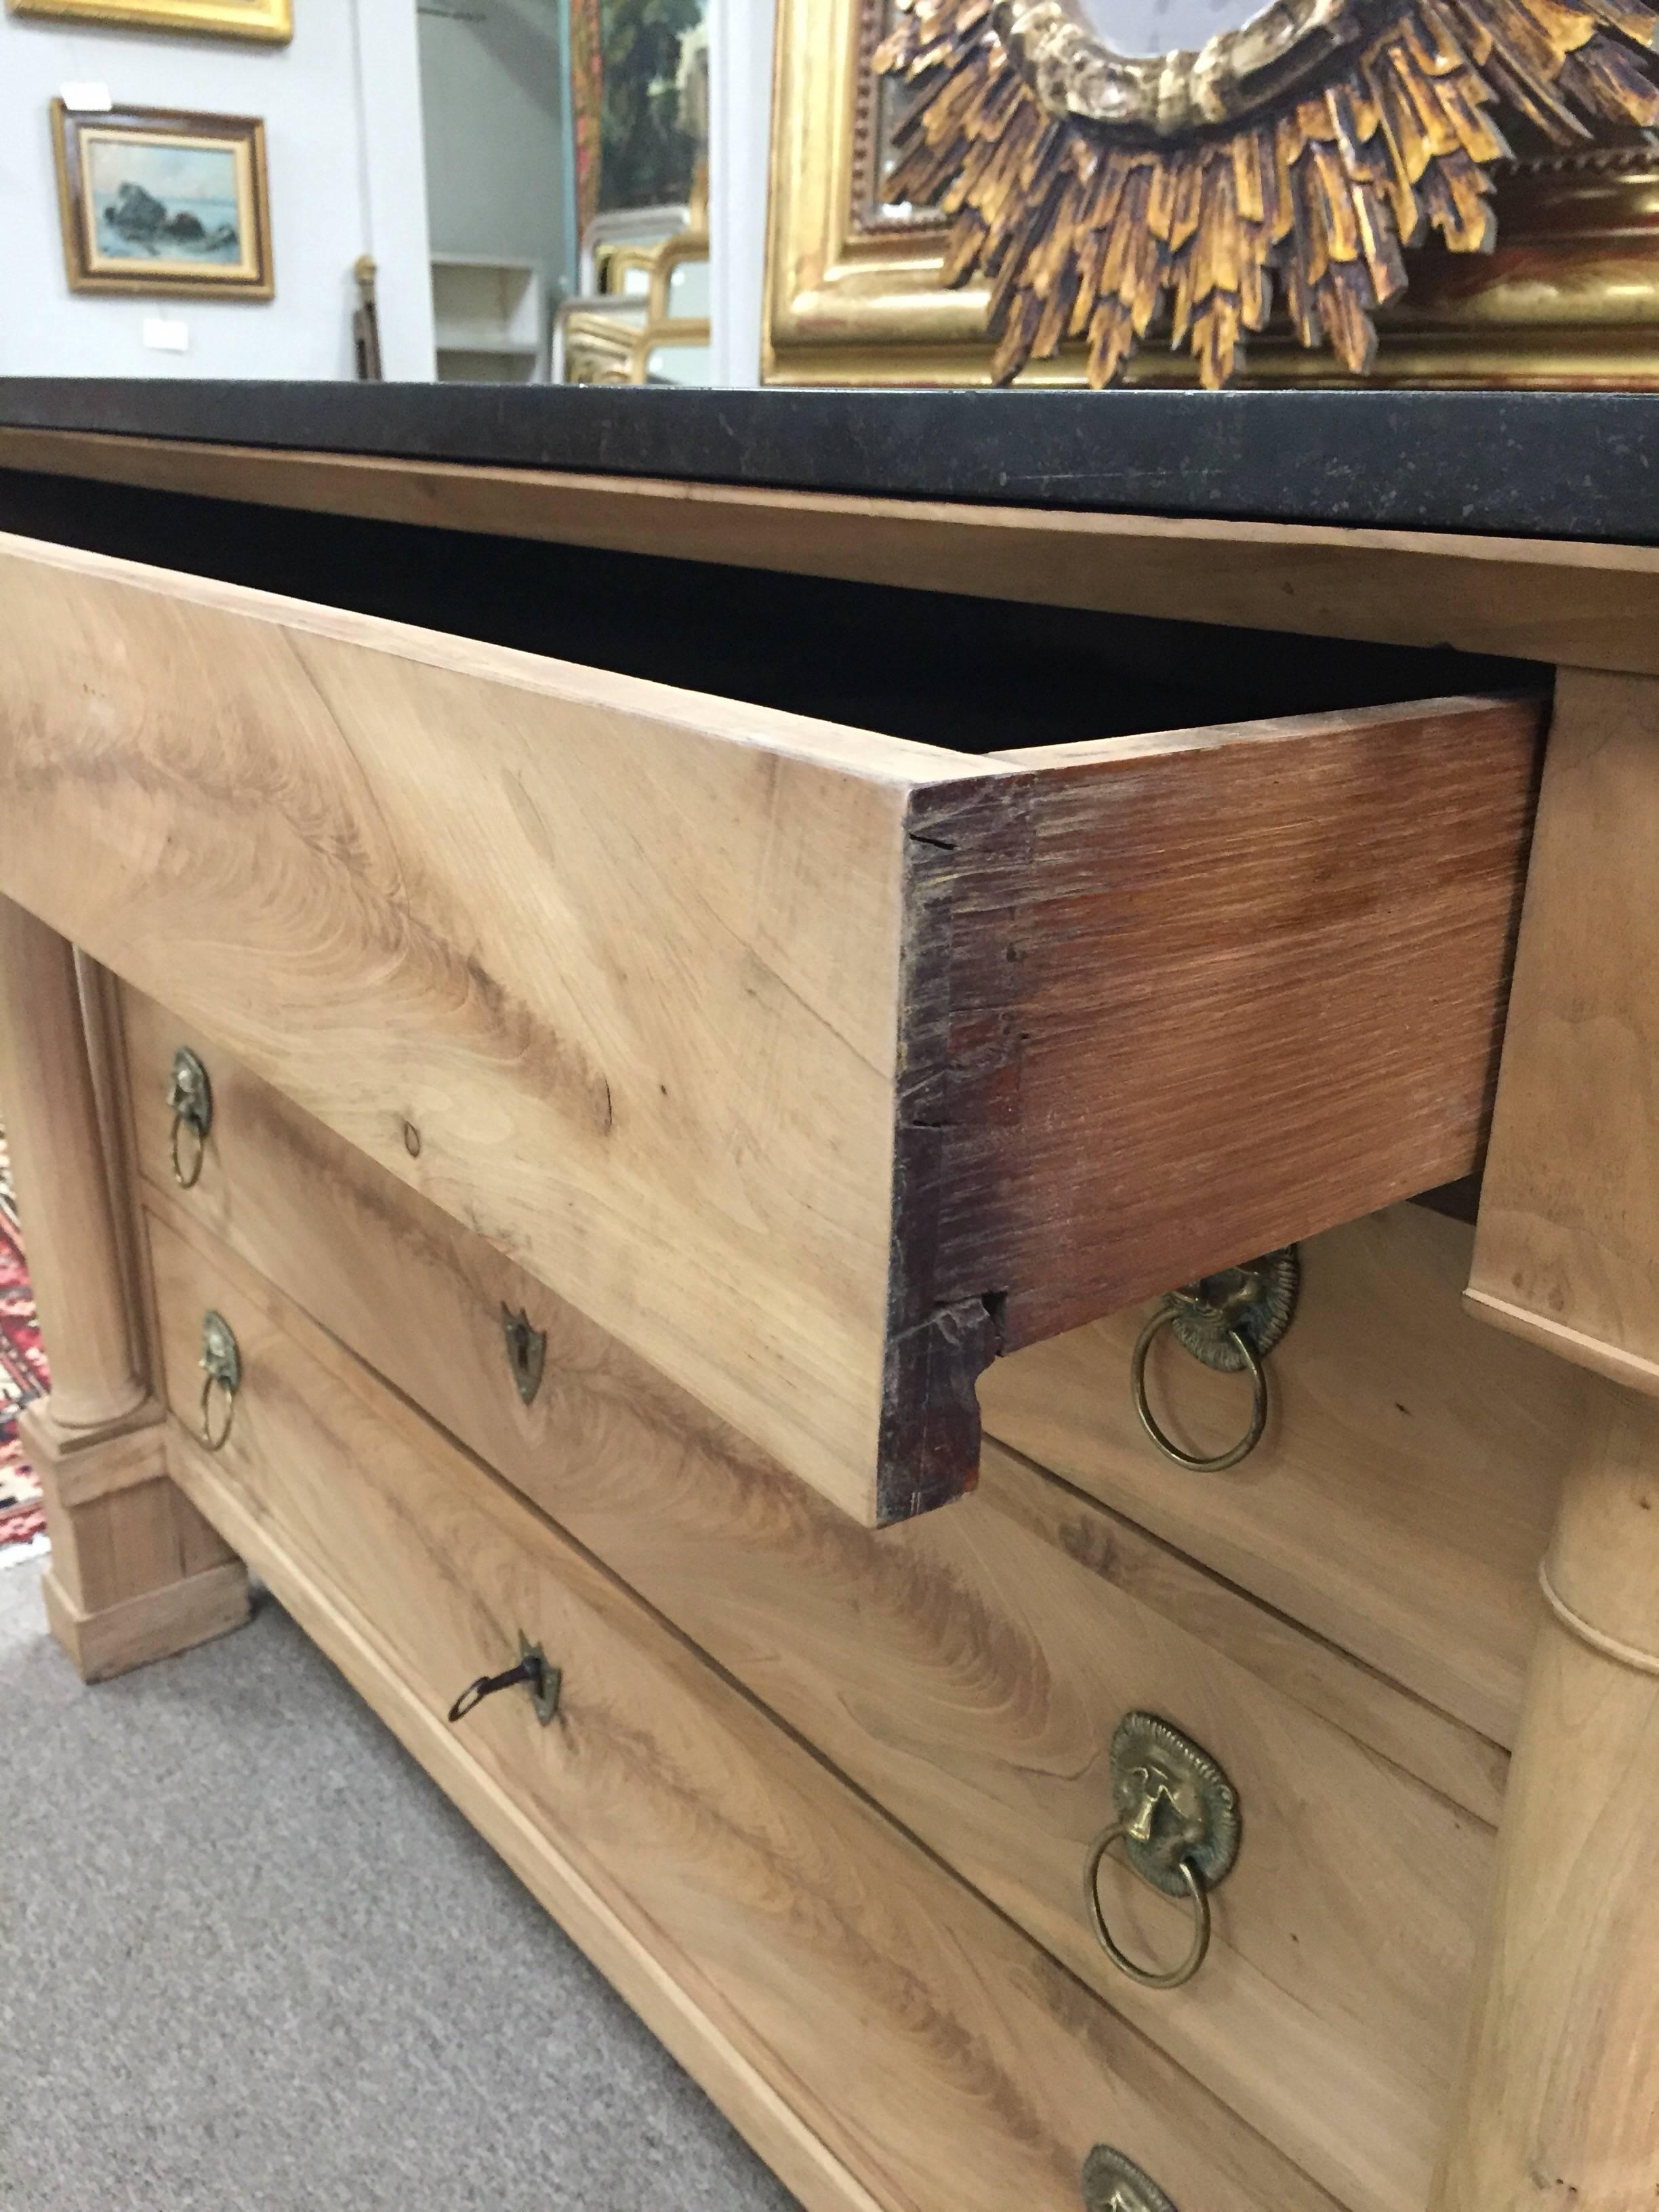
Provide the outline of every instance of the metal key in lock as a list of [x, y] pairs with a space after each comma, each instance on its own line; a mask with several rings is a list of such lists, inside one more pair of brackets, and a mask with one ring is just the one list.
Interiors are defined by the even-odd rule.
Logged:
[[520, 1659], [514, 1666], [494, 1675], [479, 1676], [465, 1688], [447, 1712], [449, 1723], [458, 1723], [487, 1698], [520, 1685], [529, 1687], [537, 1717], [543, 1726], [550, 1724], [558, 1711], [562, 1689], [562, 1669], [550, 1663], [539, 1645], [530, 1643], [520, 1632], [519, 1637]]

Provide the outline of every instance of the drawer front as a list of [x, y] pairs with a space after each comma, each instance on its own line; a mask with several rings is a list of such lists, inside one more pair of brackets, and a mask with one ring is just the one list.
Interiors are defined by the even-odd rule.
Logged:
[[967, 757], [15, 538], [0, 545], [0, 809], [28, 828], [0, 849], [0, 887], [126, 978], [194, 1017], [295, 1101], [537, 1274], [768, 1452], [866, 1522], [902, 1518], [961, 1492], [978, 1460], [976, 1376], [992, 1358], [1218, 1265], [1468, 1170], [1486, 1121], [1541, 722], [1535, 703], [1458, 699], [1062, 749], [1051, 763]]
[[[521, 1632], [562, 1670], [557, 1714], [544, 1727], [521, 1692], [487, 1699], [462, 1725], [466, 1765], [510, 1801], [650, 1951], [658, 1970], [781, 2095], [868, 2198], [828, 2177], [808, 2200], [932, 2210], [941, 2203], [1003, 2212], [1011, 2203], [1077, 2212], [1082, 2162], [1095, 2141], [1115, 2142], [1160, 2177], [1178, 2203], [1330, 2212], [1329, 2200], [833, 1777], [584, 1555], [228, 1253], [151, 1223], [175, 1474], [192, 1498], [285, 1590], [320, 1596], [381, 1656], [384, 1672], [432, 1718], [474, 1677], [512, 1664]], [[201, 1316], [210, 1306], [235, 1330], [243, 1366], [228, 1440], [216, 1455], [197, 1442]]]
[[[1561, 1476], [1583, 1424], [1585, 1379], [1571, 1365], [1471, 1320], [1461, 1304], [1470, 1267], [1473, 1230], [1425, 1208], [1404, 1204], [1305, 1243], [1297, 1318], [1271, 1357], [1272, 1413], [1265, 1440], [1243, 1465], [1224, 1474], [1189, 1473], [1152, 1447], [1135, 1415], [1129, 1381], [1130, 1353], [1148, 1309], [1138, 1306], [998, 1363], [982, 1390], [988, 1431], [1500, 1741], [1512, 1740], [1538, 1616], [1536, 1570], [1549, 1538]], [[1164, 1334], [1149, 1362], [1149, 1384], [1166, 1423], [1190, 1450], [1216, 1451], [1237, 1433], [1247, 1397], [1237, 1377], [1212, 1373]]]
[[[192, 1235], [206, 1225], [520, 1487], [963, 1875], [1344, 2201], [1367, 2212], [1418, 2212], [1426, 2191], [1476, 1927], [1484, 1905], [1504, 1763], [1494, 1747], [1197, 1569], [1131, 1526], [993, 1447], [975, 1498], [901, 1530], [860, 1532], [486, 1246], [416, 1199], [161, 1008], [125, 994], [138, 1157], [150, 1208]], [[1137, 1705], [1164, 1713], [1223, 1759], [1244, 1799], [1248, 1844], [1216, 1904], [1217, 1944], [1200, 1979], [1174, 1996], [1141, 1991], [1109, 1967], [1086, 1922], [1080, 1877], [1091, 1840], [1110, 1816], [1107, 1748], [1121, 1713]], [[165, 1075], [179, 1042], [198, 1049], [213, 1074], [216, 1115], [198, 1184], [180, 1193], [168, 1173]], [[1185, 1941], [1176, 1911], [1113, 1871], [1104, 1891], [1130, 1942], [1167, 1957]], [[540, 1387], [522, 1403], [504, 1346], [503, 1315], [521, 1311], [547, 1338]]]

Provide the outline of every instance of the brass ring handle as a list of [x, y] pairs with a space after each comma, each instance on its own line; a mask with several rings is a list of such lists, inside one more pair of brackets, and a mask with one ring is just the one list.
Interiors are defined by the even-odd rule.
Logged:
[[[210, 1372], [204, 1377], [200, 1402], [200, 1429], [203, 1441], [209, 1450], [216, 1453], [222, 1449], [229, 1436], [234, 1419], [236, 1395], [234, 1387], [221, 1374]], [[212, 1416], [216, 1389], [221, 1393], [224, 1411], [222, 1424], [216, 1431]]]
[[1192, 1471], [1220, 1472], [1237, 1465], [1253, 1451], [1264, 1434], [1268, 1408], [1267, 1384], [1264, 1367], [1253, 1345], [1238, 1328], [1229, 1329], [1224, 1334], [1251, 1376], [1253, 1395], [1250, 1425], [1237, 1444], [1217, 1455], [1206, 1456], [1191, 1453], [1176, 1444], [1163, 1430], [1151, 1409], [1145, 1371], [1151, 1346], [1159, 1332], [1175, 1322], [1182, 1310], [1178, 1304], [1164, 1304], [1150, 1317], [1139, 1334], [1132, 1355], [1131, 1375], [1135, 1408], [1142, 1426], [1154, 1444], [1170, 1459]]
[[[243, 1372], [240, 1350], [231, 1326], [217, 1311], [210, 1310], [204, 1315], [202, 1368], [205, 1375], [200, 1398], [199, 1425], [202, 1438], [208, 1449], [216, 1453], [222, 1449], [230, 1433]], [[216, 1427], [214, 1417], [216, 1388], [221, 1395], [223, 1410], [222, 1423]]]
[[[171, 1162], [175, 1182], [185, 1189], [192, 1189], [199, 1180], [205, 1158], [206, 1138], [198, 1121], [183, 1113], [175, 1112], [173, 1118], [170, 1144]], [[180, 1157], [180, 1133], [186, 1127], [193, 1132], [195, 1140], [187, 1170]]]
[[[174, 1054], [166, 1098], [173, 1115], [169, 1147], [174, 1179], [185, 1190], [194, 1188], [203, 1171], [206, 1146], [213, 1120], [213, 1095], [211, 1080], [205, 1065], [189, 1047], [180, 1046]], [[180, 1156], [181, 1131], [187, 1127], [193, 1132], [194, 1145], [187, 1161]]]
[[1204, 1962], [1210, 1942], [1212, 1919], [1207, 1887], [1189, 1858], [1182, 1856], [1178, 1867], [1194, 1913], [1194, 1935], [1187, 1955], [1176, 1968], [1165, 1971], [1141, 1965], [1128, 1956], [1113, 1937], [1105, 1918], [1099, 1895], [1099, 1870], [1109, 1847], [1129, 1833], [1130, 1823], [1121, 1820], [1104, 1831], [1091, 1849], [1085, 1872], [1085, 1894], [1096, 1936], [1114, 1966], [1139, 1984], [1153, 1990], [1168, 1990], [1181, 1987], [1194, 1977]]

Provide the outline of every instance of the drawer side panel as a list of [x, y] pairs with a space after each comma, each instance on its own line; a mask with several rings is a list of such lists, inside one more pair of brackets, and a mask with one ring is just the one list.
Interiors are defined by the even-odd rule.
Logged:
[[9, 541], [0, 550], [0, 811], [21, 827], [0, 849], [0, 887], [125, 977], [180, 1009], [348, 1140], [527, 1267], [860, 1519], [873, 1519], [887, 1331], [905, 799], [911, 777], [950, 769], [951, 756], [118, 562]]

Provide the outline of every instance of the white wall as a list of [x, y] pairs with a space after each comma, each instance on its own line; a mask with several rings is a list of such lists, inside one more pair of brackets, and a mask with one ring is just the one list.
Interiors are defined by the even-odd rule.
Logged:
[[[0, 15], [0, 374], [337, 378], [351, 376], [352, 263], [366, 251], [379, 261], [383, 352], [388, 377], [429, 376], [432, 354], [413, 0], [296, 0], [295, 39], [286, 46], [68, 26]], [[116, 103], [260, 116], [266, 126], [276, 293], [271, 302], [71, 294], [64, 274], [48, 105], [64, 82], [106, 83]], [[155, 352], [141, 343], [144, 319], [158, 315], [188, 325], [191, 348], [184, 355]]]
[[775, 0], [710, 0], [710, 137], [709, 175], [711, 311], [713, 334], [712, 383], [723, 387], [751, 387], [759, 382], [768, 208], [769, 147]]
[[[355, 0], [362, 167], [367, 219], [367, 246], [377, 260], [377, 304], [384, 373], [387, 380], [429, 380], [434, 374], [433, 323], [418, 39], [414, 0]], [[326, 5], [344, 6], [349, 0], [326, 0]]]

